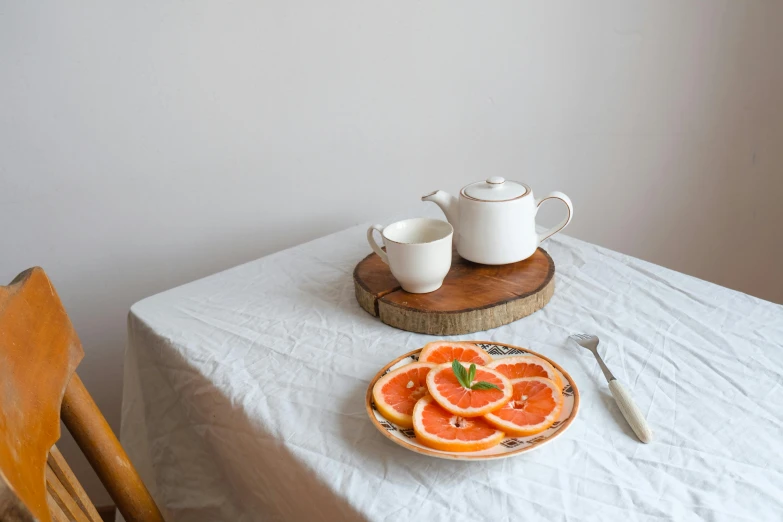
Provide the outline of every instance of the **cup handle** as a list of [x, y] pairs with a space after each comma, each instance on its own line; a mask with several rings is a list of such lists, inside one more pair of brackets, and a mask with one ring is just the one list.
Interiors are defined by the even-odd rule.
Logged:
[[376, 242], [372, 233], [377, 230], [378, 232], [382, 234], [384, 227], [380, 225], [376, 224], [368, 228], [367, 234], [367, 239], [372, 249], [381, 259], [384, 263], [389, 264], [388, 256], [387, 255]]
[[558, 191], [554, 191], [536, 202], [537, 210], [543, 202], [550, 199], [559, 199], [566, 205], [568, 212], [567, 216], [559, 224], [543, 233], [538, 235], [538, 243], [540, 244], [545, 240], [565, 228], [571, 221], [573, 214], [573, 206], [569, 197], [565, 194]]

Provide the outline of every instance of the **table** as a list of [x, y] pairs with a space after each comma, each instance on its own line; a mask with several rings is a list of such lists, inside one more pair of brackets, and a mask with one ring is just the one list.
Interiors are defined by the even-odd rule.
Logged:
[[[385, 362], [434, 338], [387, 327], [361, 309], [355, 300], [351, 272], [368, 251], [364, 226], [357, 226], [145, 299], [132, 307], [128, 320], [129, 336], [125, 364], [121, 441], [170, 521], [453, 520], [783, 520], [783, 307], [559, 234], [544, 245], [557, 264], [556, 293], [546, 308], [515, 323], [459, 339], [482, 339], [526, 346], [559, 362], [578, 383], [582, 402], [578, 418], [558, 441], [517, 458], [479, 463], [454, 462], [422, 457], [391, 443], [370, 424], [363, 408], [368, 381]], [[630, 389], [656, 434], [650, 446], [637, 442], [612, 399], [593, 356], [566, 340], [574, 331], [598, 334], [607, 365]]]

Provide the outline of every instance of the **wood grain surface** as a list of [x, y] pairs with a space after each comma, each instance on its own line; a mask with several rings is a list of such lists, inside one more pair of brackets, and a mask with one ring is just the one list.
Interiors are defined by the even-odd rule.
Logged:
[[60, 405], [68, 383], [84, 353], [81, 344], [59, 299], [48, 278], [41, 269], [30, 269], [17, 276], [9, 286], [0, 288], [0, 401], [0, 520], [39, 520], [45, 522], [51, 520], [45, 482], [45, 472], [49, 450], [60, 437]]
[[[67, 463], [63, 456], [55, 444], [49, 452], [48, 461], [48, 466], [59, 484], [63, 487], [90, 522], [101, 522], [101, 517]], [[47, 488], [51, 494], [52, 487], [57, 488], [57, 485], [52, 486], [49, 484], [54, 482], [47, 471]]]
[[61, 418], [103, 484], [120, 512], [127, 521], [161, 522], [164, 520], [161, 513], [121, 445], [77, 374], [74, 374], [68, 385], [62, 404]]
[[163, 517], [109, 426], [75, 372], [84, 351], [65, 310], [49, 279], [41, 268], [36, 267], [23, 272], [8, 286], [0, 286], [0, 522], [27, 522], [38, 521], [101, 522], [98, 513], [54, 444], [60, 434], [60, 419], [67, 426], [123, 515], [128, 522], [163, 522]]
[[462, 259], [454, 250], [451, 268], [441, 288], [428, 294], [414, 294], [403, 291], [389, 268], [376, 254], [370, 254], [357, 265], [354, 272], [356, 298], [362, 308], [388, 325], [409, 331], [434, 335], [454, 335], [486, 330], [520, 319], [542, 308], [547, 304], [554, 291], [554, 264], [547, 252], [540, 248], [531, 257], [520, 262], [504, 265], [482, 265]]

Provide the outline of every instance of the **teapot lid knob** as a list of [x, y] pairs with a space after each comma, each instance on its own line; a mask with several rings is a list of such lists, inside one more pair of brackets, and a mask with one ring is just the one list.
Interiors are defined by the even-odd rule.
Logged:
[[498, 176], [493, 176], [486, 180], [473, 183], [462, 188], [461, 195], [469, 199], [486, 202], [501, 202], [515, 200], [522, 197], [531, 192], [529, 188], [525, 184], [506, 179]]

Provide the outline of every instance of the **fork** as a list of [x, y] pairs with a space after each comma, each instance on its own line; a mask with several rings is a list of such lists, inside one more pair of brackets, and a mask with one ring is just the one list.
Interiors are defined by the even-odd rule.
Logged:
[[600, 356], [597, 350], [599, 340], [595, 335], [581, 334], [574, 334], [569, 337], [584, 348], [592, 352], [596, 359], [604, 375], [608, 382], [609, 388], [621, 412], [640, 441], [646, 444], [651, 442], [654, 434], [645, 419], [641, 411], [624, 385], [614, 377]]

